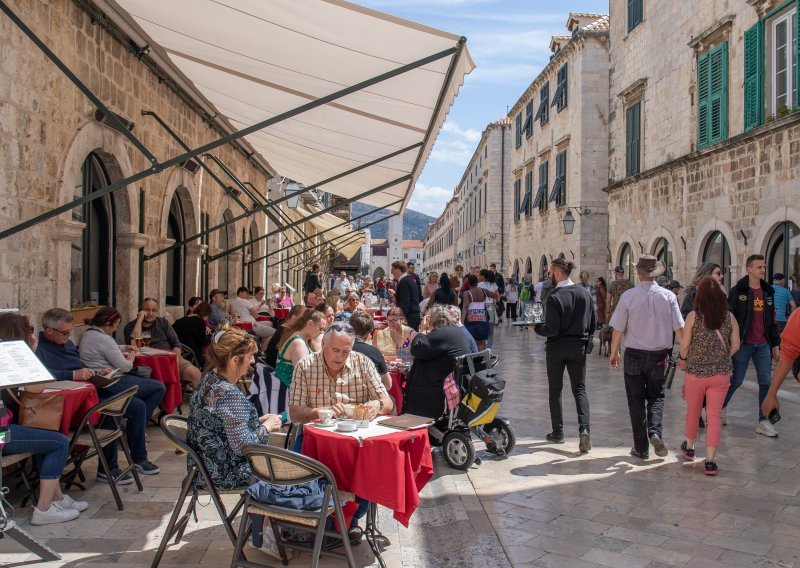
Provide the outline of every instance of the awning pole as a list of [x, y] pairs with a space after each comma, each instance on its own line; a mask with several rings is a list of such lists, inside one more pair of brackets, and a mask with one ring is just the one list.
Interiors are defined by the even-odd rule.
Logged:
[[[373, 210], [352, 218], [348, 221], [344, 221], [341, 223], [310, 236], [306, 236], [295, 244], [301, 243], [343, 226], [370, 215], [377, 211]], [[283, 251], [294, 245], [289, 245], [280, 249], [270, 252], [263, 256], [250, 261], [251, 264], [264, 260], [272, 255]], [[377, 221], [368, 224], [363, 227], [359, 227], [359, 229], [367, 227], [391, 217], [390, 215]], [[386, 206], [389, 207], [397, 204], [403, 201], [404, 197]]]
[[[350, 198], [298, 220], [284, 227], [284, 230], [308, 221], [342, 206], [347, 205], [353, 202], [408, 180], [412, 177], [407, 173], [406, 175], [376, 187], [354, 197]], [[273, 235], [281, 232], [281, 229], [276, 229], [256, 238], [231, 248], [216, 255], [209, 256], [208, 261], [214, 261], [221, 257], [246, 247], [253, 243]]]
[[[363, 236], [363, 235], [358, 234], [351, 237], [346, 241], [337, 245], [343, 247], [350, 243], [354, 242]], [[299, 256], [304, 253], [297, 253], [299, 254], [291, 255], [281, 260], [288, 263], [288, 261], [293, 259]], [[291, 270], [295, 269], [299, 266], [302, 266], [307, 263], [304, 261], [287, 268], [287, 270]], [[333, 250], [333, 247], [330, 248]]]
[[[325, 105], [338, 99], [359, 91], [381, 82], [449, 56], [456, 52], [459, 48], [453, 47], [428, 56], [340, 90], [230, 134], [183, 154], [154, 165], [150, 168], [104, 188], [81, 197], [0, 232], [0, 240], [57, 216], [83, 204], [99, 198], [139, 180], [236, 140], [292, 117]], [[0, 0], [0, 9], [10, 12], [5, 4]], [[406, 175], [407, 179], [412, 179], [413, 175]], [[287, 199], [292, 195], [287, 195], [280, 199]], [[12, 12], [10, 16], [19, 21]], [[273, 204], [281, 200], [276, 200]]]
[[153, 166], [158, 165], [158, 161], [121, 121], [117, 116], [106, 107], [103, 103], [47, 46], [4, 2], [0, 0], [0, 8], [17, 26], [42, 52], [93, 104], [107, 118], [114, 128], [124, 135], [145, 157]]
[[[170, 246], [145, 256], [145, 260], [149, 260], [184, 245], [189, 243], [202, 236], [225, 227], [230, 224], [286, 201], [293, 197], [293, 192], [287, 194], [264, 205], [252, 209], [240, 215], [234, 217], [215, 226], [207, 226], [205, 230], [199, 233], [186, 238]], [[415, 144], [391, 153], [336, 175], [320, 182], [318, 182], [309, 187], [320, 187], [337, 180], [362, 170], [371, 166], [387, 160], [421, 146], [421, 142]], [[360, 194], [363, 198], [367, 194]], [[0, 233], [0, 239], [4, 238]]]

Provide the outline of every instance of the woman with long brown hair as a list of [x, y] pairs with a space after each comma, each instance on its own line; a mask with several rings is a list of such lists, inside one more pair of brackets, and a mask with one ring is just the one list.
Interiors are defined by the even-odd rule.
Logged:
[[715, 458], [720, 439], [723, 406], [730, 384], [732, 368], [731, 357], [740, 347], [739, 329], [736, 320], [729, 311], [728, 301], [717, 279], [709, 275], [698, 282], [692, 310], [687, 316], [680, 345], [679, 366], [685, 369], [684, 397], [688, 405], [685, 422], [686, 439], [680, 447], [686, 461], [693, 461], [695, 456], [695, 446], [702, 407], [705, 399], [707, 429], [705, 471], [706, 475], [716, 475], [718, 470]]
[[282, 339], [279, 345], [279, 349], [275, 376], [287, 387], [291, 386], [293, 368], [300, 360], [313, 352], [311, 342], [324, 333], [327, 326], [325, 316], [320, 312], [312, 310], [307, 310], [296, 318], [289, 326], [285, 327], [282, 333]]

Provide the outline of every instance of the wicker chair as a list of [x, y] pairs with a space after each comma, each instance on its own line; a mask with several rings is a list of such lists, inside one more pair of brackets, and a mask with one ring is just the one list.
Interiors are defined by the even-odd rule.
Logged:
[[[250, 514], [263, 515], [268, 518], [284, 565], [288, 564], [285, 548], [295, 548], [301, 550], [311, 550], [311, 568], [318, 567], [320, 553], [346, 560], [350, 568], [356, 568], [341, 506], [341, 499], [354, 500], [353, 494], [339, 493], [333, 473], [320, 462], [303, 455], [273, 446], [263, 445], [247, 445], [242, 450], [250, 463], [253, 474], [259, 480], [273, 485], [286, 486], [306, 483], [322, 479], [326, 480], [322, 508], [312, 511], [305, 511], [268, 504], [254, 500], [249, 494], [245, 496], [243, 516], [233, 557], [231, 567], [257, 568], [262, 565], [248, 561], [242, 554], [245, 541], [253, 529]], [[284, 526], [315, 532], [313, 547], [282, 542], [279, 528]], [[340, 538], [345, 550], [345, 555], [322, 550], [324, 536]], [[339, 531], [325, 531], [326, 520], [334, 514]], [[332, 498], [333, 506], [328, 506]]]
[[[185, 453], [191, 460], [191, 465], [187, 474], [182, 483], [180, 494], [157, 552], [150, 568], [157, 568], [170, 540], [175, 536], [174, 544], [179, 543], [187, 526], [191, 516], [195, 511], [199, 496], [204, 495], [209, 495], [222, 521], [231, 542], [235, 544], [237, 540], [237, 536], [233, 526], [233, 521], [244, 503], [243, 488], [234, 490], [218, 490], [214, 488], [209, 474], [200, 457], [186, 442], [188, 426], [187, 417], [171, 414], [161, 418], [160, 425], [167, 438], [172, 442], [181, 453]], [[229, 515], [220, 496], [225, 494], [232, 495], [239, 495], [239, 499]], [[191, 492], [191, 501], [184, 514], [179, 515], [189, 494]], [[203, 481], [204, 489], [198, 488], [195, 482], [198, 478]]]

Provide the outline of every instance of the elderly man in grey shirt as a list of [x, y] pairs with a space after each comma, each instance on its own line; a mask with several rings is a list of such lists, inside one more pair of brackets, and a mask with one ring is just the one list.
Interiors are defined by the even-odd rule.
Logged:
[[675, 338], [680, 342], [684, 323], [676, 297], [672, 292], [659, 286], [654, 280], [665, 271], [664, 263], [649, 255], [641, 255], [636, 267], [640, 282], [637, 286], [623, 293], [609, 324], [613, 330], [610, 361], [611, 368], [617, 369], [620, 361], [620, 346], [622, 335], [626, 335], [626, 347], [624, 357], [624, 377], [634, 441], [630, 454], [641, 459], [649, 459], [649, 444], [653, 445], [656, 455], [663, 457], [669, 453], [662, 439], [662, 422], [665, 393], [665, 373]]

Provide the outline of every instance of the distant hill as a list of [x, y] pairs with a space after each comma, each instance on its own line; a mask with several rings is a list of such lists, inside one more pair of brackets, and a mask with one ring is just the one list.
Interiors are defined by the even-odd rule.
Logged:
[[[429, 224], [435, 221], [434, 217], [424, 214], [420, 212], [407, 209], [404, 215], [404, 219], [403, 240], [422, 240], [427, 234]], [[356, 224], [364, 225], [386, 216], [388, 213], [375, 207], [363, 204], [359, 202], [354, 202], [351, 206], [351, 218], [372, 211], [373, 213], [357, 221]], [[387, 238], [388, 228], [388, 221], [383, 221], [369, 227], [372, 238]]]

